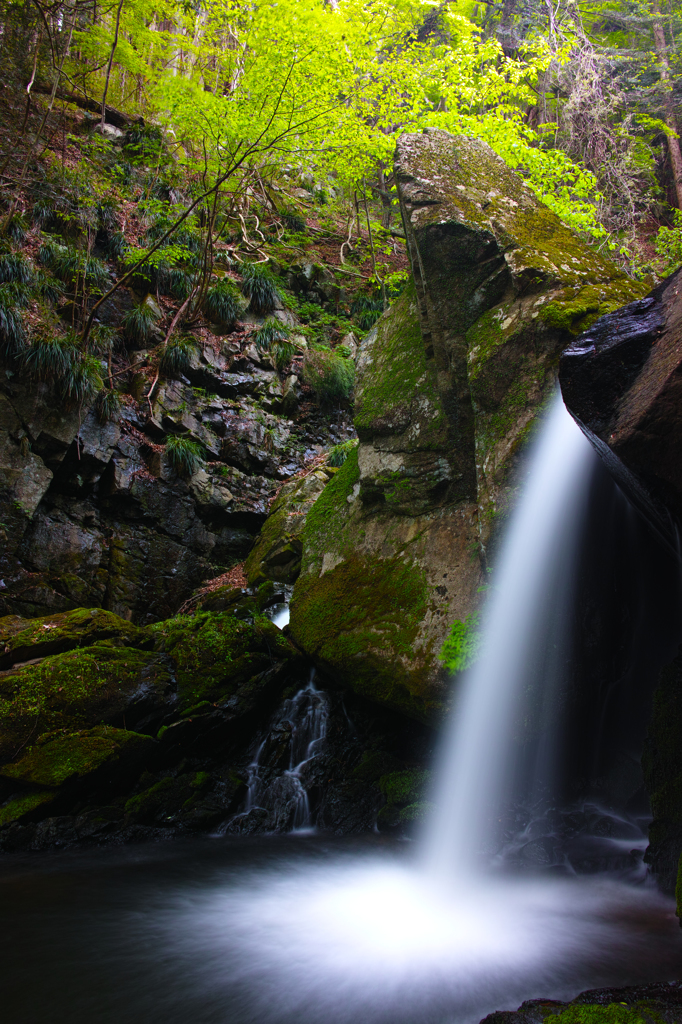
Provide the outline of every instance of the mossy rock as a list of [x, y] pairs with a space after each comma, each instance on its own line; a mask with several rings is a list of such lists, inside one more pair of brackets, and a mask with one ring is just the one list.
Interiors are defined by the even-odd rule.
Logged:
[[305, 525], [307, 514], [327, 485], [329, 476], [320, 469], [299, 480], [292, 481], [282, 487], [245, 563], [244, 570], [250, 585], [256, 586], [267, 580], [285, 584], [293, 584], [300, 573], [302, 549], [301, 535]]
[[21, 667], [0, 676], [0, 761], [12, 759], [22, 746], [46, 732], [58, 729], [88, 728], [102, 722], [123, 725], [125, 712], [137, 693], [157, 694], [160, 701], [172, 681], [167, 665], [155, 653], [117, 646], [118, 639], [44, 658], [40, 663]]
[[91, 729], [67, 733], [58, 732], [45, 734], [18, 762], [4, 766], [0, 773], [0, 777], [31, 785], [55, 789], [89, 775], [101, 768], [107, 762], [118, 761], [123, 757], [137, 756], [142, 751], [148, 751], [154, 744], [154, 739], [131, 731], [104, 726], [98, 726]]
[[0, 618], [0, 669], [8, 669], [14, 664], [63, 652], [107, 640], [116, 640], [123, 646], [139, 646], [144, 644], [146, 635], [144, 631], [109, 611], [99, 608], [79, 608], [74, 610], [34, 619], [25, 619], [18, 616], [7, 616]]
[[62, 811], [76, 799], [89, 792], [129, 785], [153, 750], [155, 742], [152, 738], [131, 731], [104, 726], [98, 726], [91, 729], [68, 732], [59, 731], [43, 735], [17, 762], [4, 766], [0, 772], [0, 782], [4, 791], [13, 790], [0, 808], [0, 825], [40, 819], [55, 808]]
[[220, 705], [239, 694], [245, 698], [258, 683], [258, 677], [296, 655], [295, 650], [273, 623], [263, 616], [256, 615], [251, 623], [230, 613], [198, 612], [194, 615], [182, 615], [150, 627], [155, 634], [156, 650], [170, 656], [174, 662], [179, 695], [178, 711], [184, 711], [204, 701]]
[[415, 650], [422, 620], [429, 605], [430, 589], [423, 572], [416, 566], [400, 558], [367, 558], [351, 556], [320, 576], [311, 573], [299, 579], [292, 598], [290, 628], [295, 639], [312, 657], [335, 675], [352, 679], [353, 688], [362, 695], [427, 721], [440, 704], [430, 685], [431, 652]]

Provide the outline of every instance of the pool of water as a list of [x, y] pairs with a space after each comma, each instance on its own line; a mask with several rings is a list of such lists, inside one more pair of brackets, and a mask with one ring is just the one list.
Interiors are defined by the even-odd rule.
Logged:
[[20, 1024], [306, 1024], [476, 1022], [493, 1009], [511, 1009], [530, 997], [570, 998], [586, 988], [682, 978], [682, 936], [671, 901], [647, 885], [632, 885], [609, 876], [499, 878], [485, 882], [469, 879], [448, 884], [419, 870], [412, 847], [373, 836], [348, 840], [299, 835], [265, 838], [225, 837], [111, 850], [80, 851], [0, 861], [0, 975], [4, 1021]]

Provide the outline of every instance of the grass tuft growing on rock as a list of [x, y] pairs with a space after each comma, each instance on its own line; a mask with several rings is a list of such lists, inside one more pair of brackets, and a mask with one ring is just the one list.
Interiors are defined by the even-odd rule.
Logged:
[[249, 300], [249, 310], [258, 315], [264, 315], [273, 311], [283, 299], [271, 270], [262, 264], [253, 263], [244, 265], [243, 272], [242, 291]]
[[241, 303], [239, 295], [234, 285], [229, 282], [221, 282], [208, 290], [204, 304], [205, 313], [212, 321], [220, 323], [232, 330], [238, 321], [241, 311]]
[[204, 454], [202, 446], [188, 438], [177, 435], [171, 435], [166, 442], [165, 451], [165, 457], [172, 470], [180, 477], [190, 477], [204, 465]]
[[320, 405], [324, 407], [329, 407], [348, 400], [352, 392], [355, 380], [355, 366], [352, 360], [331, 351], [320, 350], [306, 353], [303, 369], [305, 383], [312, 388]]
[[198, 343], [191, 334], [181, 334], [172, 336], [161, 356], [160, 365], [161, 372], [170, 377], [184, 373], [190, 369], [192, 359], [198, 351]]
[[123, 315], [121, 323], [126, 339], [133, 344], [143, 346], [148, 342], [158, 319], [157, 314], [150, 305], [143, 303], [139, 306], [134, 306]]

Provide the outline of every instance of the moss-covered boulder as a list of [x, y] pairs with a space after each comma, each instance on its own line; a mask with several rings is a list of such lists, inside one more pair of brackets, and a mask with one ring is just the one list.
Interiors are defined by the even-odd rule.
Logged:
[[403, 135], [396, 146], [395, 172], [413, 280], [364, 341], [357, 362], [355, 421], [360, 446], [310, 509], [303, 529], [301, 571], [292, 599], [290, 628], [295, 641], [341, 680], [364, 695], [424, 720], [440, 716], [448, 700], [448, 676], [439, 657], [452, 623], [465, 621], [477, 609], [495, 538], [517, 491], [525, 446], [556, 387], [559, 354], [588, 323], [642, 294], [647, 285], [635, 282], [574, 235], [482, 141], [430, 130], [421, 135]]
[[321, 469], [308, 474], [304, 477], [285, 484], [281, 489], [271, 507], [269, 515], [243, 568], [251, 586], [256, 586], [268, 580], [284, 584], [293, 584], [300, 573], [302, 550], [302, 535], [307, 513], [324, 489], [333, 472]]
[[116, 615], [101, 608], [79, 609], [36, 619], [26, 619], [19, 616], [5, 616], [0, 618], [0, 669], [7, 669], [15, 664], [82, 647], [106, 640], [116, 641], [125, 646], [142, 646], [147, 636], [144, 631]]
[[48, 810], [47, 805], [64, 804], [65, 799], [80, 797], [94, 789], [107, 790], [129, 784], [139, 773], [146, 757], [154, 745], [154, 739], [131, 731], [104, 726], [98, 726], [91, 729], [72, 732], [59, 731], [45, 734], [17, 761], [0, 768], [0, 791], [6, 797], [0, 809], [0, 825], [42, 815]]
[[256, 698], [262, 677], [296, 656], [296, 651], [275, 625], [264, 616], [257, 616], [251, 621], [246, 621], [229, 612], [221, 613], [199, 612], [194, 615], [180, 616], [151, 627], [155, 636], [156, 650], [171, 658], [178, 694], [178, 711], [182, 713], [196, 707], [229, 704], [233, 709]]
[[576, 236], [483, 141], [429, 129], [422, 135], [402, 135], [396, 150], [395, 170], [412, 269], [416, 283], [422, 335], [461, 447], [463, 477], [471, 474], [470, 455], [475, 448], [475, 471], [482, 543], [487, 544], [513, 496], [518, 457], [536, 419], [556, 385], [559, 355], [574, 337], [598, 319], [646, 293], [648, 284], [634, 281]]

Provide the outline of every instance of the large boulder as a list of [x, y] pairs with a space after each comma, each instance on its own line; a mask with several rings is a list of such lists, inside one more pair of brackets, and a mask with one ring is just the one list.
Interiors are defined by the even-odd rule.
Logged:
[[464, 620], [476, 608], [492, 547], [517, 490], [525, 445], [555, 388], [560, 351], [592, 321], [642, 294], [644, 286], [634, 282], [574, 235], [482, 141], [430, 130], [422, 135], [403, 135], [396, 150], [395, 172], [413, 280], [363, 343], [358, 357], [355, 420], [360, 446], [312, 506], [303, 531], [302, 569], [292, 599], [290, 628], [295, 641], [337, 677], [366, 696], [424, 720], [440, 716], [448, 690], [448, 677], [438, 657], [452, 622]]
[[682, 271], [678, 271], [640, 300], [598, 320], [566, 349], [561, 358], [560, 377], [563, 397], [568, 408], [629, 498], [656, 529], [673, 543], [675, 529], [669, 518], [682, 522], [682, 470], [679, 454], [682, 449], [682, 347], [679, 324], [682, 317], [682, 299], [679, 295]]

